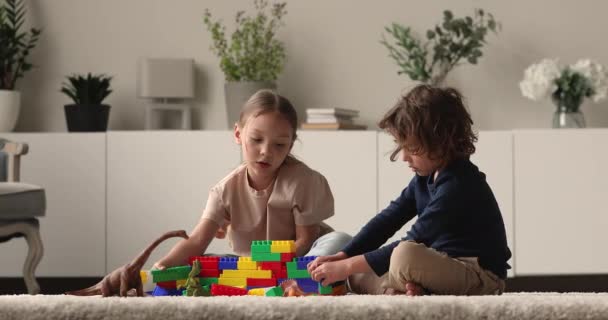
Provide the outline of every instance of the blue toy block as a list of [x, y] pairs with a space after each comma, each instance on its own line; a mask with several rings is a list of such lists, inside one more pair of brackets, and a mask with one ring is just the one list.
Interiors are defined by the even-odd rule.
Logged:
[[318, 286], [318, 282], [315, 281], [309, 278], [297, 278], [299, 279], [294, 279], [298, 284], [300, 286]]
[[316, 257], [317, 256], [306, 256], [302, 257], [299, 257], [295, 258], [295, 261], [297, 265], [297, 269], [304, 270], [302, 269], [307, 269], [307, 267], [308, 263], [312, 262]]
[[303, 286], [299, 286], [302, 291], [306, 293], [319, 293], [318, 283], [313, 286], [309, 285]]
[[163, 288], [159, 286], [156, 286], [153, 291], [152, 294], [154, 296], [182, 296], [183, 294], [184, 289], [169, 289]]
[[219, 261], [219, 270], [237, 270], [238, 268], [238, 262], [239, 258], [233, 257], [221, 257]]

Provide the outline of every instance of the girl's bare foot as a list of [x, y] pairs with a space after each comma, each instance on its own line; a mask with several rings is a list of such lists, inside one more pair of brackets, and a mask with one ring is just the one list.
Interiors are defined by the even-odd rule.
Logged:
[[406, 290], [407, 290], [405, 294], [409, 296], [419, 296], [427, 294], [423, 287], [413, 282], [407, 282], [406, 285]]

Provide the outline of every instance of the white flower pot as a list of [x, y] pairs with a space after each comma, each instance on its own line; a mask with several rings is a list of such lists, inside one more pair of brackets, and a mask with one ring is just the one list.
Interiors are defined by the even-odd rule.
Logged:
[[256, 92], [261, 89], [277, 89], [276, 83], [272, 82], [225, 82], [225, 97], [227, 112], [227, 121], [229, 131], [234, 128], [234, 124], [239, 120], [241, 109], [245, 102]]
[[14, 130], [19, 115], [20, 109], [20, 92], [13, 90], [0, 90], [0, 132], [9, 132]]

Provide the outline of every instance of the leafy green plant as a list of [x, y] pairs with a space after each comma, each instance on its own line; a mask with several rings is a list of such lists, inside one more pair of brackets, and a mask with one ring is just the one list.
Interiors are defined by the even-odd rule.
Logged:
[[0, 89], [9, 90], [13, 90], [18, 79], [24, 76], [24, 73], [32, 69], [33, 65], [28, 62], [28, 57], [31, 51], [35, 46], [41, 33], [41, 29], [31, 28], [29, 33], [19, 31], [24, 23], [25, 9], [21, 0], [6, 0], [0, 7]]
[[82, 105], [100, 105], [105, 98], [111, 93], [110, 84], [112, 77], [107, 76], [102, 74], [98, 75], [93, 75], [89, 72], [85, 78], [83, 75], [77, 75], [67, 76], [68, 83], [64, 82], [60, 91], [68, 96], [73, 100], [75, 104]]
[[267, 14], [268, 2], [264, 0], [254, 0], [254, 6], [257, 12], [254, 16], [246, 16], [244, 11], [238, 11], [235, 18], [236, 28], [228, 41], [226, 37], [226, 27], [219, 21], [213, 21], [209, 8], [204, 11], [204, 23], [211, 35], [213, 44], [210, 48], [220, 59], [220, 67], [224, 73], [226, 81], [275, 81], [283, 69], [286, 58], [284, 44], [275, 38], [277, 30], [282, 24], [282, 18], [286, 13], [286, 2], [273, 4]]
[[385, 27], [385, 31], [389, 33], [394, 39], [393, 43], [389, 42], [383, 34], [381, 42], [389, 51], [389, 56], [394, 59], [401, 69], [398, 74], [406, 74], [413, 80], [436, 85], [441, 84], [449, 72], [463, 61], [476, 65], [482, 54], [481, 49], [486, 42], [485, 38], [489, 30], [496, 34], [500, 29], [500, 25], [490, 13], [486, 13], [481, 9], [475, 9], [473, 17], [455, 18], [450, 10], [445, 10], [443, 14], [443, 23], [427, 31], [425, 42], [414, 37], [410, 28], [394, 23], [389, 27]]

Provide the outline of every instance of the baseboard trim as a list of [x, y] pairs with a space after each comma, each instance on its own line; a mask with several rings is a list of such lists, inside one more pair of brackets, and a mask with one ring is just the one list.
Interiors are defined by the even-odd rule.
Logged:
[[[600, 275], [579, 275], [557, 276], [532, 276], [509, 278], [506, 282], [506, 292], [608, 292], [608, 274]], [[85, 288], [98, 282], [103, 278], [99, 277], [39, 277], [37, 279], [41, 288], [41, 294], [62, 294], [67, 291]], [[9, 294], [26, 294], [27, 292], [23, 278], [0, 278], [0, 294], [4, 295]]]

